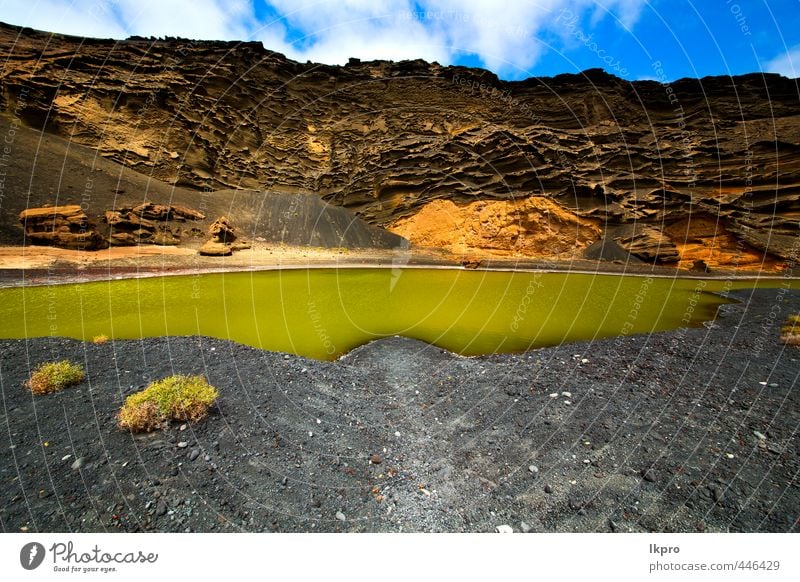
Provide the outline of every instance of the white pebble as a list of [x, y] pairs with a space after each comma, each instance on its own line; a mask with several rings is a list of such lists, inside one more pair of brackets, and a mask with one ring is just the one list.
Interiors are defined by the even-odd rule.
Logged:
[[551, 397], [549, 398], [558, 398], [559, 394], [557, 393], [552, 393], [548, 395]]
[[510, 526], [505, 524], [503, 525], [496, 526], [496, 532], [499, 533], [513, 533], [513, 528]]
[[569, 398], [572, 396], [571, 392], [565, 391], [564, 391], [560, 394], [563, 396]]

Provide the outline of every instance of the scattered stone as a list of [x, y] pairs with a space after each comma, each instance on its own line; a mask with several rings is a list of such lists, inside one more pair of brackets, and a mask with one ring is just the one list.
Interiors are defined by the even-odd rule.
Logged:
[[523, 521], [521, 522], [520, 523], [520, 528], [523, 533], [529, 533], [532, 529], [530, 525]]
[[193, 461], [197, 459], [199, 457], [200, 453], [199, 449], [195, 448], [196, 449], [193, 449], [189, 452], [188, 457], [189, 461]]
[[535, 475], [538, 474], [539, 470], [537, 466], [535, 465], [531, 465], [528, 467], [528, 471], [533, 474]]
[[337, 511], [335, 515], [336, 519], [340, 521], [344, 522], [347, 520], [345, 515], [343, 512], [339, 511]]
[[381, 456], [376, 453], [377, 454], [372, 454], [369, 459], [370, 463], [375, 464], [381, 464], [382, 460]]
[[186, 441], [181, 441], [177, 443], [177, 447], [180, 448], [187, 448], [189, 443]]
[[717, 503], [721, 502], [724, 496], [724, 493], [721, 488], [716, 485], [712, 485], [708, 487], [711, 494], [712, 499]]
[[762, 433], [758, 431], [754, 431], [753, 434], [760, 440], [766, 440], [767, 438], [767, 436]]
[[561, 395], [567, 398], [571, 398], [572, 397], [572, 393], [568, 391], [563, 391], [562, 390]]
[[643, 479], [648, 482], [652, 483], [656, 482], [657, 478], [654, 471], [651, 469], [646, 469], [642, 474]]
[[209, 234], [211, 235], [212, 239], [224, 244], [229, 244], [238, 238], [237, 237], [233, 223], [226, 216], [221, 216], [214, 221], [209, 228]]
[[497, 533], [514, 533], [514, 531], [512, 527], [508, 525], [504, 524], [502, 525], [496, 526], [496, 529], [495, 527]]
[[77, 470], [81, 469], [84, 465], [86, 460], [82, 457], [78, 457], [71, 465], [71, 469], [73, 470]]
[[547, 494], [552, 494], [553, 492], [553, 491], [552, 487], [548, 484], [544, 486], [544, 492]]
[[200, 255], [207, 256], [230, 256], [233, 252], [231, 246], [220, 242], [209, 240], [198, 251]]
[[477, 269], [482, 265], [482, 261], [479, 259], [467, 259], [462, 261], [462, 266], [466, 269]]
[[159, 500], [156, 506], [155, 513], [156, 515], [161, 516], [165, 515], [167, 513], [167, 509], [168, 509], [166, 504], [163, 500]]

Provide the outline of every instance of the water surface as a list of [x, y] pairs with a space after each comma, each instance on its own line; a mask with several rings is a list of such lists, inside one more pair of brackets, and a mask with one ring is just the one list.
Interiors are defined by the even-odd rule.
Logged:
[[727, 300], [710, 292], [725, 289], [726, 282], [594, 274], [473, 271], [442, 269], [396, 269], [351, 268], [242, 272], [132, 279], [75, 284], [0, 289], [0, 337], [9, 338], [60, 336], [89, 340], [102, 334], [116, 340], [148, 337], [199, 335], [231, 340], [262, 349], [294, 353], [320, 359], [332, 359], [376, 338], [398, 335], [414, 338], [466, 355], [518, 351], [570, 341], [653, 332], [695, 325], [714, 317], [718, 306]]

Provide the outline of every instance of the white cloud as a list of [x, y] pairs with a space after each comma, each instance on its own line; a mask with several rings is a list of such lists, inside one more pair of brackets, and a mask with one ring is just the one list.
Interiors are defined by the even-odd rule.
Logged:
[[7, 0], [0, 3], [0, 19], [9, 23], [54, 32], [84, 36], [123, 38], [133, 35], [152, 36], [178, 36], [202, 39], [236, 40], [246, 38], [248, 32], [247, 23], [254, 20], [252, 4], [245, 0], [229, 2], [221, 0], [57, 0]]
[[6, 23], [66, 34], [106, 38], [123, 38], [127, 35], [124, 29], [101, 2], [67, 2], [56, 0], [7, 0], [0, 2], [0, 20]]
[[763, 71], [777, 73], [789, 78], [795, 78], [800, 77], [800, 46], [795, 46], [784, 54], [778, 56], [765, 64]]
[[581, 18], [590, 16], [589, 27], [606, 18], [617, 18], [626, 28], [634, 25], [646, 0], [533, 0], [522, 0], [499, 3], [494, 0], [345, 0], [334, 2], [323, 0], [265, 0], [282, 18], [272, 22], [258, 22], [252, 0], [6, 0], [0, 0], [0, 19], [14, 24], [78, 35], [123, 38], [130, 35], [153, 36], [179, 36], [200, 39], [241, 40], [261, 40], [267, 48], [280, 51], [297, 60], [341, 64], [349, 58], [400, 60], [418, 58], [450, 64], [463, 54], [476, 55], [489, 68], [498, 73], [524, 74], [534, 66], [546, 49], [536, 39], [546, 32], [556, 32], [565, 26], [558, 20], [566, 12]]
[[562, 27], [558, 19], [566, 12], [581, 17], [595, 9], [597, 22], [612, 15], [625, 26], [633, 26], [646, 0], [608, 0], [602, 8], [595, 0], [549, 0], [505, 2], [501, 5], [494, 0], [421, 0], [415, 3], [405, 0], [347, 0], [335, 3], [316, 0], [269, 0], [282, 15], [290, 28], [303, 31], [305, 37], [286, 53], [294, 58], [340, 64], [346, 61], [348, 56], [370, 59], [423, 58], [449, 64], [460, 54], [475, 54], [489, 68], [497, 73], [527, 71], [539, 60], [545, 48], [536, 39], [544, 31]]

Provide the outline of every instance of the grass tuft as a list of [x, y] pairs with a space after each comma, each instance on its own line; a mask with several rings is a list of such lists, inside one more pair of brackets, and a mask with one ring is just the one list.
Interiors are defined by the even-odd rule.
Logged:
[[791, 315], [783, 325], [781, 329], [780, 340], [787, 345], [800, 346], [800, 314], [794, 314], [796, 315]]
[[172, 420], [196, 422], [206, 416], [210, 407], [218, 397], [218, 391], [210, 385], [203, 376], [174, 375], [151, 383], [147, 388], [126, 398], [125, 402], [118, 414], [118, 423], [120, 427], [135, 432], [148, 432], [162, 427]]
[[26, 384], [27, 388], [34, 394], [45, 394], [59, 391], [66, 387], [82, 382], [86, 376], [82, 367], [65, 360], [55, 362], [49, 362], [40, 364], [35, 370]]

